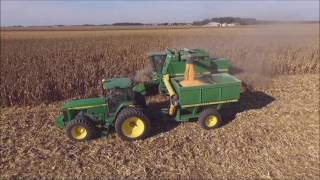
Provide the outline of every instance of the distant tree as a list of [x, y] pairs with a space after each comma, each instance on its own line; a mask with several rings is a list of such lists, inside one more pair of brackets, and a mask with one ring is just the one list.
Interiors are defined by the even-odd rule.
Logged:
[[12, 26], [8, 26], [10, 27], [14, 27], [21, 28], [25, 26], [20, 25], [14, 25]]
[[205, 19], [201, 21], [195, 21], [191, 24], [196, 25], [203, 25], [207, 24], [211, 22], [226, 23], [238, 23], [244, 25], [254, 24], [258, 24], [259, 23], [256, 19], [252, 18], [248, 18], [232, 17], [214, 17], [216, 18], [206, 19]]
[[93, 24], [84, 24], [81, 26], [96, 26]]
[[114, 23], [111, 25], [116, 26], [136, 26], [145, 25], [143, 23], [139, 23], [125, 22], [120, 22], [118, 23]]

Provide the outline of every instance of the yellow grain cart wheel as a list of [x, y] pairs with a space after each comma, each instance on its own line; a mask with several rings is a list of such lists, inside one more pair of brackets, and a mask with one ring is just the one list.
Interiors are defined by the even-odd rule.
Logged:
[[150, 130], [150, 122], [148, 118], [146, 117], [142, 111], [134, 108], [127, 108], [123, 110], [122, 110], [118, 116], [115, 123], [115, 129], [118, 135], [124, 140], [137, 140], [146, 138]]
[[92, 122], [84, 117], [75, 116], [77, 117], [71, 121], [67, 124], [66, 130], [67, 136], [71, 139], [75, 141], [83, 141], [88, 140], [94, 138], [95, 135], [97, 131], [96, 127], [94, 126], [93, 122]]
[[199, 126], [205, 129], [212, 129], [220, 127], [222, 123], [222, 119], [220, 113], [218, 112], [214, 109], [209, 108], [201, 112], [198, 119]]

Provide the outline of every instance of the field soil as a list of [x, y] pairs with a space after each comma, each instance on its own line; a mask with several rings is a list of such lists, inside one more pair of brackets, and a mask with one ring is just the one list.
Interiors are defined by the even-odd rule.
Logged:
[[66, 178], [104, 178], [108, 179], [129, 178], [139, 179], [144, 178], [156, 179], [161, 178], [194, 178], [201, 179], [205, 178], [252, 179], [262, 178], [297, 179], [320, 179], [319, 159], [319, 75], [306, 75], [296, 75], [280, 76], [273, 79], [270, 86], [250, 91], [243, 92], [238, 103], [226, 106], [222, 112], [225, 125], [219, 129], [207, 131], [200, 128], [196, 122], [182, 123], [156, 119], [152, 119], [153, 130], [151, 136], [143, 141], [129, 142], [122, 141], [112, 130], [109, 134], [88, 142], [76, 143], [67, 138], [64, 130], [55, 128], [53, 122], [63, 102], [59, 102], [47, 105], [43, 104], [37, 106], [15, 107], [17, 106], [1, 108], [0, 135], [0, 179], [13, 178], [35, 178], [39, 177]]

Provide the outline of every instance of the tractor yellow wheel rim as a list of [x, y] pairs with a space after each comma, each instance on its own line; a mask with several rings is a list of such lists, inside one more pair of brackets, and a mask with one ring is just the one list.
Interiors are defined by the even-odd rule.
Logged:
[[132, 117], [127, 119], [122, 123], [121, 128], [121, 129], [124, 135], [130, 138], [136, 138], [142, 135], [145, 129], [145, 126], [143, 120], [137, 117]]
[[216, 116], [212, 115], [210, 116], [208, 116], [205, 122], [206, 126], [210, 128], [215, 126], [218, 122], [218, 120]]
[[72, 137], [75, 139], [79, 140], [84, 139], [87, 135], [87, 131], [84, 127], [80, 126], [76, 126], [72, 128], [71, 133]]

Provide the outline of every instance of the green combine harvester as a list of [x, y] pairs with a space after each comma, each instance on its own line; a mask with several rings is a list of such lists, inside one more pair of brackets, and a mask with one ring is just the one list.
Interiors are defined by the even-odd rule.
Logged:
[[[195, 49], [190, 50], [188, 49], [179, 50], [173, 49], [167, 49], [163, 52], [159, 53], [150, 53], [149, 58], [153, 68], [152, 77], [152, 82], [147, 84], [134, 82], [128, 78], [115, 78], [102, 82], [102, 86], [105, 92], [103, 96], [98, 98], [83, 99], [66, 102], [63, 106], [61, 115], [56, 118], [55, 123], [56, 127], [61, 128], [66, 127], [67, 136], [76, 141], [83, 141], [96, 137], [100, 127], [107, 129], [113, 125], [117, 133], [123, 140], [134, 140], [143, 139], [147, 137], [151, 127], [152, 120], [147, 116], [145, 112], [150, 109], [146, 104], [144, 96], [150, 94], [149, 89], [157, 89], [159, 93], [165, 93], [169, 95], [170, 101], [168, 107], [160, 110], [164, 118], [168, 117], [180, 122], [188, 121], [197, 118], [200, 126], [205, 129], [213, 129], [218, 127], [222, 124], [222, 119], [218, 110], [226, 103], [236, 102], [240, 97], [240, 91], [241, 81], [228, 73], [229, 65], [228, 59], [220, 58], [210, 58], [207, 51]], [[156, 109], [150, 111], [160, 111]]]

